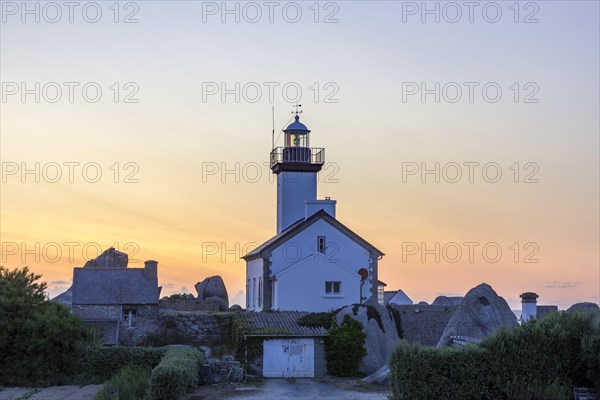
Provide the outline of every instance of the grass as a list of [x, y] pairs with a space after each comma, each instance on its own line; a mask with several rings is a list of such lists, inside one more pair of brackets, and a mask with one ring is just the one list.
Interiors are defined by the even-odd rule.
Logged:
[[142, 400], [145, 398], [149, 385], [151, 370], [149, 367], [132, 366], [127, 366], [122, 369], [108, 381], [107, 381], [102, 389], [96, 394], [96, 400]]

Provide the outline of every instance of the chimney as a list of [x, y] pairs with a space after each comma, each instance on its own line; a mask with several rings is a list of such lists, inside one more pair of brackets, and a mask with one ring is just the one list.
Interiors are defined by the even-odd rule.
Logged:
[[145, 272], [144, 270], [145, 275], [149, 278], [157, 278], [157, 268], [158, 262], [153, 260], [149, 260], [145, 261], [145, 268], [144, 266]]
[[526, 322], [532, 319], [537, 319], [537, 298], [539, 297], [536, 293], [530, 292], [526, 292], [519, 295], [522, 300], [522, 310], [521, 321]]

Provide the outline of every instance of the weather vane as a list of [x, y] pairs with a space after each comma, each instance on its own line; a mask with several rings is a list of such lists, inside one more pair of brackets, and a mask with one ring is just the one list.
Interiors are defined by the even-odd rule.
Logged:
[[300, 106], [301, 107], [303, 106], [300, 104], [295, 104], [294, 107], [295, 107], [295, 111], [293, 111], [290, 113], [298, 115], [302, 113], [302, 110], [300, 110]]

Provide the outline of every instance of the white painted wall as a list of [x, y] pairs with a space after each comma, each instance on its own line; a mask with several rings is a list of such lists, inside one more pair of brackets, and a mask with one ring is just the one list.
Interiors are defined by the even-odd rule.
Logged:
[[263, 377], [286, 378], [314, 378], [314, 338], [299, 338], [297, 339], [280, 339], [264, 340], [263, 345]]
[[524, 322], [528, 321], [531, 319], [537, 319], [537, 304], [534, 302], [523, 302], [522, 305], [522, 313], [521, 317]]
[[305, 201], [305, 218], [308, 218], [317, 212], [323, 210], [333, 217], [336, 217], [336, 200], [315, 200], [313, 201]]
[[[319, 220], [286, 242], [274, 249], [271, 260], [271, 270], [277, 281], [276, 307], [280, 310], [325, 311], [360, 301], [360, 277], [357, 272], [361, 268], [368, 268], [370, 256], [368, 251], [324, 220]], [[340, 281], [342, 286], [340, 295], [326, 295], [325, 290], [325, 281]], [[315, 254], [318, 236], [325, 236], [328, 248], [325, 255], [319, 253]], [[367, 278], [361, 291], [364, 297], [370, 298], [370, 282]]]
[[279, 233], [293, 223], [297, 221], [305, 216], [305, 201], [312, 201], [316, 200], [317, 192], [317, 173], [307, 172], [282, 172], [277, 175], [277, 233]]
[[263, 276], [263, 259], [259, 258], [247, 262], [246, 289], [247, 296], [246, 297], [249, 301], [246, 305], [246, 309], [252, 311], [262, 311], [262, 307], [258, 304], [258, 291], [259, 283]]

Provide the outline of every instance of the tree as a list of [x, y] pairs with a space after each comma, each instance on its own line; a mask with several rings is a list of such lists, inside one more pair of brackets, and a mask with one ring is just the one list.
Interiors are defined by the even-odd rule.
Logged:
[[59, 383], [63, 375], [71, 365], [75, 352], [92, 333], [77, 316], [71, 315], [67, 307], [49, 301], [45, 292], [47, 285], [43, 282], [37, 282], [42, 276], [33, 273], [26, 267], [10, 270], [0, 265], [0, 385], [41, 385], [47, 383]]

